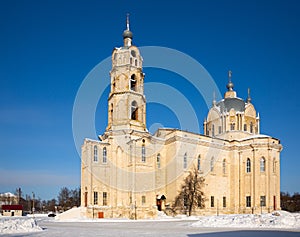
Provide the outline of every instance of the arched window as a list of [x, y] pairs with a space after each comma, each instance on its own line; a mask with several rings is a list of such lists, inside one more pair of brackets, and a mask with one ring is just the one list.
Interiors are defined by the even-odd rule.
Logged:
[[131, 119], [133, 120], [137, 120], [138, 118], [138, 106], [136, 101], [133, 101], [131, 104]]
[[247, 124], [244, 124], [244, 131], [247, 131]]
[[250, 122], [250, 133], [253, 133], [253, 124], [254, 123]]
[[215, 134], [215, 127], [213, 123], [212, 128], [212, 135], [214, 138]]
[[145, 205], [146, 201], [146, 196], [143, 195], [141, 199], [142, 199], [142, 205]]
[[231, 123], [230, 126], [230, 130], [235, 130], [235, 123]]
[[223, 174], [226, 174], [226, 159], [223, 159], [222, 166]]
[[103, 163], [107, 163], [107, 150], [105, 146], [103, 149]]
[[249, 173], [251, 172], [251, 163], [250, 158], [247, 158], [246, 165], [246, 172]]
[[143, 143], [142, 148], [142, 152], [141, 150], [142, 154], [142, 162], [146, 162], [146, 153], [145, 146]]
[[260, 170], [261, 172], [265, 172], [265, 159], [263, 156], [260, 160]]
[[183, 159], [183, 168], [186, 169], [187, 167], [187, 153], [185, 153]]
[[161, 160], [160, 153], [158, 153], [157, 156], [157, 168], [159, 169], [161, 165]]
[[134, 63], [133, 62], [133, 60], [130, 56], [130, 64]]
[[276, 173], [276, 160], [274, 156], [273, 161], [273, 173]]
[[201, 157], [199, 154], [197, 161], [197, 170], [200, 171], [201, 169]]
[[137, 87], [136, 89], [136, 85], [137, 83], [135, 74], [133, 74], [131, 75], [130, 84], [130, 88], [132, 91], [136, 91]]
[[111, 104], [110, 111], [110, 116], [112, 122], [113, 119], [113, 104]]
[[137, 66], [137, 59], [135, 59], [135, 66]]
[[98, 160], [98, 149], [96, 145], [94, 147], [94, 162], [97, 162]]
[[212, 157], [210, 163], [210, 171], [212, 172], [214, 168], [214, 157]]

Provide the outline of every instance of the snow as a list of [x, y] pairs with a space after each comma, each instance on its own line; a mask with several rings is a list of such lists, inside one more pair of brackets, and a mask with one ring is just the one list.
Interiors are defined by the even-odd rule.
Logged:
[[73, 208], [69, 210], [55, 216], [55, 220], [62, 221], [75, 221], [86, 220], [87, 218], [85, 216], [86, 208], [84, 207], [73, 207]]
[[[292, 236], [299, 237], [300, 225], [300, 213], [291, 213], [283, 211], [277, 211], [272, 213], [259, 215], [242, 214], [213, 216], [192, 216], [180, 215], [173, 217], [167, 216], [162, 212], [158, 212], [157, 219], [142, 220], [85, 218], [82, 214], [85, 209], [81, 208], [73, 208], [66, 212], [58, 215], [57, 218], [50, 218], [44, 215], [34, 215], [36, 218], [28, 217], [0, 217], [0, 235], [7, 234], [9, 235], [14, 234], [20, 236], [26, 233], [26, 236], [45, 237], [62, 236], [60, 237], [81, 236], [129, 236], [170, 236], [174, 237], [181, 236], [243, 236], [247, 237], [252, 236], [270, 236], [275, 237]], [[210, 235], [213, 231], [217, 235]]]
[[200, 217], [200, 220], [192, 224], [193, 227], [220, 227], [243, 228], [295, 228], [300, 229], [300, 213], [291, 213], [284, 211], [276, 211], [272, 213], [258, 215], [248, 214], [225, 215], [215, 216], [210, 216]]
[[9, 192], [7, 192], [5, 193], [0, 194], [0, 196], [5, 197], [15, 197], [17, 196]]
[[0, 234], [5, 234], [20, 233], [24, 233], [40, 231], [42, 230], [42, 228], [38, 226], [36, 222], [33, 218], [23, 217], [1, 217], [0, 220]]

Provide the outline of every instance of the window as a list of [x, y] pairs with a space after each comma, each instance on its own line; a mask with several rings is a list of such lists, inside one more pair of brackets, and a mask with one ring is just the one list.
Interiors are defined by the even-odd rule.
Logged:
[[250, 158], [247, 158], [246, 167], [246, 172], [249, 173], [251, 172], [251, 163]]
[[107, 163], [107, 149], [105, 146], [103, 149], [103, 163]]
[[250, 133], [253, 133], [253, 124], [254, 123], [250, 122]]
[[212, 157], [210, 163], [210, 171], [212, 172], [214, 168], [214, 157]]
[[220, 135], [222, 131], [221, 126], [219, 126], [218, 129], [220, 131], [218, 131]]
[[96, 145], [94, 147], [94, 162], [98, 162], [98, 149]]
[[226, 198], [227, 197], [223, 196], [223, 206], [225, 209], [226, 205]]
[[211, 196], [211, 207], [214, 207], [214, 196]]
[[107, 192], [103, 192], [103, 206], [107, 206]]
[[260, 170], [261, 172], [265, 172], [265, 159], [263, 156], [260, 160]]
[[136, 101], [133, 101], [131, 105], [131, 119], [133, 120], [137, 120], [138, 118], [138, 106]]
[[201, 158], [199, 154], [197, 162], [197, 170], [200, 171], [201, 169]]
[[135, 59], [135, 66], [137, 66], [137, 59]]
[[157, 156], [157, 168], [159, 169], [161, 165], [160, 161], [161, 162], [160, 160], [161, 158], [160, 157], [160, 153], [158, 153]]
[[98, 205], [98, 192], [94, 192], [93, 195], [94, 193], [94, 200], [93, 198], [94, 202], [94, 205]]
[[215, 136], [215, 127], [213, 123], [212, 128], [212, 136]]
[[230, 130], [235, 130], [235, 123], [231, 123], [230, 126]]
[[134, 73], [131, 77], [130, 82], [130, 88], [132, 91], [136, 91], [137, 88], [136, 87], [137, 82], [135, 78], [135, 74]]
[[266, 196], [260, 196], [260, 205], [261, 207], [265, 207], [266, 205]]
[[276, 173], [276, 160], [274, 156], [273, 161], [273, 173]]
[[133, 60], [130, 56], [130, 64], [134, 63], [133, 62]]
[[113, 119], [113, 104], [111, 104], [110, 113], [111, 122]]
[[222, 163], [222, 166], [223, 174], [226, 174], [226, 159], [224, 159]]
[[146, 196], [142, 196], [142, 205], [145, 205], [146, 201]]
[[251, 196], [246, 196], [246, 207], [251, 207]]
[[197, 198], [197, 205], [199, 208], [203, 208], [204, 206], [203, 207], [202, 198], [200, 194]]
[[187, 153], [185, 153], [183, 159], [183, 168], [186, 169], [187, 167]]
[[136, 57], [136, 52], [133, 50], [131, 50], [131, 55], [134, 57]]
[[142, 162], [146, 162], [146, 153], [145, 146], [143, 143], [142, 148], [142, 152], [141, 150], [142, 154]]
[[244, 131], [247, 131], [247, 124], [244, 124]]
[[184, 207], [187, 207], [188, 205], [188, 200], [187, 195], [184, 195]]

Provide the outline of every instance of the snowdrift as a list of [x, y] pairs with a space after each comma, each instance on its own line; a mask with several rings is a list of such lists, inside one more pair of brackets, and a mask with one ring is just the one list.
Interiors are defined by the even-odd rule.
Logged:
[[38, 231], [42, 231], [42, 228], [38, 226], [36, 222], [33, 218], [23, 217], [1, 217], [0, 220], [0, 234], [22, 233], [34, 232]]
[[300, 213], [291, 213], [283, 211], [277, 211], [269, 214], [253, 215], [250, 214], [228, 215], [212, 216], [200, 217], [200, 220], [192, 224], [193, 227], [223, 227], [254, 228], [300, 228]]
[[55, 218], [55, 220], [64, 221], [68, 221], [86, 219], [85, 216], [86, 208], [82, 207], [73, 207], [73, 208], [62, 213], [57, 215]]

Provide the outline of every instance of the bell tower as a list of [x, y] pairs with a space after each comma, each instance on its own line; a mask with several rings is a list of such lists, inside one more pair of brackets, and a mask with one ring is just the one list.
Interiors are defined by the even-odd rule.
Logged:
[[142, 131], [146, 131], [146, 102], [144, 94], [144, 74], [142, 70], [142, 58], [138, 48], [132, 44], [133, 35], [129, 27], [129, 17], [127, 14], [126, 29], [123, 33], [123, 46], [119, 48], [115, 48], [112, 53], [112, 70], [110, 71], [111, 85], [111, 89], [108, 100], [108, 125], [106, 130], [123, 130], [130, 129]]

